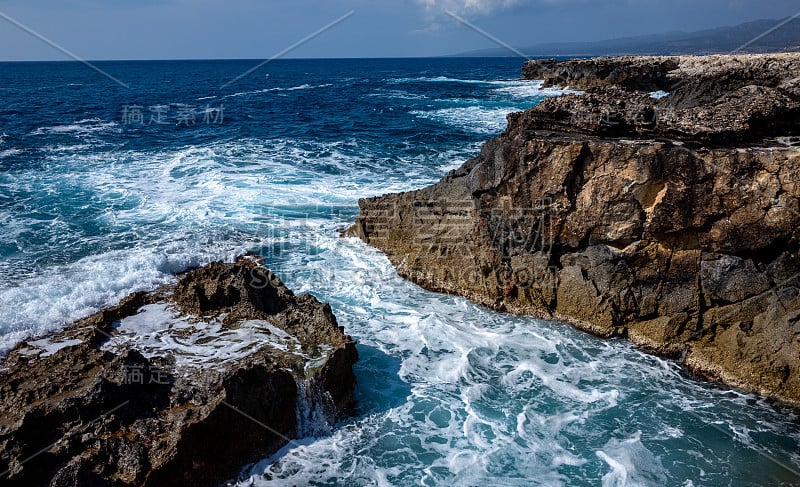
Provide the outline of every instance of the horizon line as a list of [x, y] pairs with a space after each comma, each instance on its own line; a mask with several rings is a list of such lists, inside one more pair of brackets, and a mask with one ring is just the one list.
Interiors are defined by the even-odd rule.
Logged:
[[[327, 57], [290, 57], [273, 60], [273, 62], [282, 61], [325, 61], [348, 60], [397, 60], [430, 59], [524, 59], [517, 55], [510, 54], [506, 55], [478, 55], [466, 53], [426, 56], [389, 56], [385, 57], [377, 56]], [[727, 53], [723, 51], [711, 51], [700, 53], [660, 53], [642, 54], [620, 51], [619, 53], [605, 54], [581, 53], [570, 53], [532, 54], [527, 57], [534, 59], [561, 58], [588, 58], [634, 56], [648, 57], [663, 56], [704, 56]], [[239, 61], [255, 62], [262, 61], [262, 58], [235, 58], [157, 58], [145, 59], [141, 58], [119, 59], [94, 59], [86, 61], [93, 63], [141, 62], [216, 62]], [[0, 64], [23, 63], [83, 63], [72, 59], [52, 59], [50, 60], [0, 60]], [[795, 50], [780, 50], [760, 52], [748, 52], [738, 53], [733, 55], [774, 54], [783, 54], [800, 53], [800, 49]]]
[[[341, 60], [385, 60], [408, 59], [430, 59], [453, 58], [519, 58], [515, 55], [501, 56], [492, 55], [488, 56], [478, 56], [459, 54], [447, 54], [443, 55], [415, 56], [354, 56], [332, 57], [286, 57], [275, 60], [271, 62], [282, 61]], [[145, 59], [141, 58], [117, 59], [90, 59], [86, 61], [94, 63], [101, 62], [157, 62], [204, 61], [208, 62], [229, 61], [260, 61], [264, 58], [241, 58], [234, 57], [230, 58], [157, 58]], [[54, 59], [50, 60], [0, 60], [0, 63], [80, 63], [80, 61], [69, 59]], [[538, 57], [549, 57], [547, 56], [535, 56]], [[551, 56], [559, 56], [555, 54]]]

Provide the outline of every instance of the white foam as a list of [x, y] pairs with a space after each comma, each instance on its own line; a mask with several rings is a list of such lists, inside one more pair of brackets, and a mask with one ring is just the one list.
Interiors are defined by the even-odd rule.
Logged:
[[490, 84], [505, 83], [508, 81], [496, 80], [464, 79], [448, 77], [446, 76], [436, 76], [434, 77], [421, 77], [399, 78], [392, 78], [387, 80], [388, 83], [398, 84], [403, 83], [423, 82], [438, 83], [453, 83], [476, 84]]
[[0, 150], [0, 159], [22, 154], [24, 152], [21, 150], [16, 148], [12, 148], [10, 149]]
[[372, 93], [368, 95], [368, 97], [389, 98], [397, 99], [418, 101], [419, 100], [426, 100], [429, 98], [423, 94], [413, 93], [401, 90], [391, 90], [381, 89], [376, 93]]
[[74, 134], [77, 136], [85, 135], [97, 132], [110, 131], [121, 132], [121, 129], [116, 121], [107, 121], [97, 118], [79, 120], [71, 124], [58, 125], [38, 128], [29, 134], [36, 136], [41, 135], [64, 134]]
[[223, 98], [227, 98], [261, 94], [272, 92], [293, 91], [315, 89], [333, 86], [333, 84], [328, 83], [316, 85], [305, 84], [288, 87], [274, 87], [242, 92], [238, 92], [228, 95], [223, 96]]
[[553, 87], [543, 88], [544, 80], [523, 80], [519, 79], [509, 80], [490, 80], [468, 79], [461, 79], [442, 76], [435, 77], [395, 78], [387, 81], [392, 84], [398, 84], [419, 82], [442, 83], [458, 83], [480, 85], [492, 87], [495, 93], [510, 95], [515, 98], [522, 98], [527, 99], [561, 95], [566, 93], [581, 94], [582, 91], [567, 89], [562, 89]]
[[610, 471], [602, 477], [602, 487], [617, 487], [655, 485], [667, 485], [667, 473], [660, 461], [646, 448], [641, 444], [641, 430], [631, 437], [623, 440], [611, 439], [602, 450], [597, 450], [596, 455], [610, 467]]
[[[20, 212], [0, 212], [3, 229], [1, 242], [17, 246], [31, 258], [38, 246], [59, 247], [67, 243], [75, 250], [94, 254], [67, 264], [48, 264], [48, 254], [34, 257], [40, 265], [34, 278], [21, 273], [16, 260], [2, 261], [0, 279], [0, 355], [23, 338], [48, 332], [114, 303], [132, 291], [151, 289], [172, 279], [170, 273], [215, 260], [228, 260], [254, 247], [270, 252], [271, 246], [297, 246], [296, 234], [313, 235], [331, 204], [353, 208], [358, 197], [405, 190], [431, 183], [443, 173], [433, 166], [423, 171], [422, 158], [459, 159], [457, 151], [396, 162], [394, 175], [387, 175], [382, 160], [363, 151], [353, 140], [330, 145], [288, 140], [247, 140], [155, 152], [109, 150], [86, 154], [68, 150], [47, 153], [48, 172], [34, 166], [0, 176], [0, 190], [12, 195], [22, 192], [31, 208], [46, 207], [54, 194], [107, 207], [90, 224], [109, 228], [113, 238], [104, 233], [88, 235], [62, 217], [44, 222]], [[39, 228], [36, 235], [37, 247], [30, 248], [26, 234], [33, 227]], [[117, 239], [141, 242], [131, 249], [128, 244], [117, 245]], [[315, 245], [313, 238], [299, 241], [299, 245]]]
[[72, 153], [89, 149], [94, 149], [106, 144], [98, 140], [93, 140], [91, 144], [82, 143], [66, 145], [47, 145], [39, 148], [40, 151], [47, 154]]
[[0, 285], [0, 326], [4, 332], [0, 339], [0, 353], [4, 354], [18, 342], [28, 337], [41, 335], [61, 329], [63, 325], [98, 311], [101, 307], [114, 304], [131, 292], [139, 290], [148, 290], [173, 280], [172, 274], [193, 264], [199, 264], [210, 259], [202, 253], [195, 257], [184, 255], [171, 255], [145, 251], [115, 251], [87, 257], [67, 266], [53, 268], [33, 278], [27, 279], [17, 284]]
[[163, 302], [145, 306], [137, 314], [125, 318], [114, 324], [112, 336], [101, 348], [116, 351], [132, 347], [147, 357], [174, 357], [176, 366], [180, 369], [222, 370], [225, 364], [242, 359], [264, 348], [292, 353], [304, 358], [309, 358], [302, 351], [296, 338], [263, 320], [248, 320], [231, 329], [222, 323], [224, 316], [214, 319], [183, 317]]
[[62, 349], [80, 344], [81, 340], [76, 339], [59, 341], [54, 342], [50, 337], [28, 342], [25, 344], [30, 347], [41, 349], [41, 352], [36, 354], [40, 357], [45, 357], [50, 356]]
[[[416, 110], [409, 113], [418, 117], [441, 122], [458, 128], [465, 131], [488, 135], [500, 133], [506, 128], [507, 122], [506, 117], [510, 112], [521, 111], [529, 108], [534, 104], [546, 98], [559, 96], [568, 93], [582, 95], [581, 91], [553, 88], [542, 88], [543, 81], [513, 80], [497, 80], [493, 81], [473, 80], [464, 80], [442, 77], [424, 78], [407, 79], [404, 81], [455, 82], [485, 85], [492, 88], [492, 92], [503, 101], [504, 106], [486, 106], [479, 100], [466, 100], [462, 99], [442, 100], [437, 101], [446, 103], [449, 108], [437, 108], [426, 110]], [[458, 107], [451, 106], [465, 103], [469, 105]], [[399, 83], [403, 80], [394, 80]]]
[[431, 111], [416, 110], [409, 113], [421, 118], [437, 121], [453, 126], [466, 131], [483, 134], [496, 134], [505, 130], [507, 124], [506, 120], [506, 116], [510, 113], [517, 110], [510, 108], [488, 108], [481, 106], [471, 106], [460, 108], [449, 108], [430, 110]]
[[581, 94], [584, 92], [570, 89], [564, 89], [552, 87], [542, 88], [543, 81], [531, 81], [526, 80], [522, 81], [491, 82], [492, 84], [501, 86], [493, 91], [497, 93], [506, 94], [518, 99], [535, 99], [539, 100], [543, 98], [559, 96], [563, 94]]

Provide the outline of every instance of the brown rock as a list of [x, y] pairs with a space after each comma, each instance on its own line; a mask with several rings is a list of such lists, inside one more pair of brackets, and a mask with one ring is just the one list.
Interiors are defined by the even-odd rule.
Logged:
[[355, 381], [351, 365], [358, 359], [354, 341], [342, 332], [329, 306], [308, 295], [296, 296], [273, 275], [250, 257], [233, 264], [214, 263], [182, 275], [178, 283], [151, 293], [135, 293], [117, 305], [78, 322], [62, 332], [17, 346], [5, 359], [0, 376], [0, 465], [4, 485], [85, 486], [216, 485], [235, 476], [244, 465], [262, 459], [304, 432], [304, 409], [322, 408], [332, 421], [350, 405]]
[[[535, 62], [525, 65], [525, 77], [587, 89], [587, 93], [550, 99], [525, 112], [509, 115], [507, 131], [484, 145], [481, 154], [433, 185], [416, 191], [360, 200], [361, 213], [351, 232], [384, 251], [402, 275], [432, 290], [462, 295], [497, 310], [563, 319], [602, 337], [625, 336], [651, 352], [680, 358], [695, 373], [796, 405], [800, 404], [800, 309], [798, 232], [800, 228], [800, 149], [777, 141], [789, 138], [798, 129], [796, 77], [800, 54], [701, 58], [635, 58]], [[686, 80], [659, 102], [635, 90], [661, 88], [676, 80]], [[668, 116], [648, 120], [644, 113], [669, 108]], [[683, 86], [694, 86], [699, 91], [690, 94]]]
[[[657, 57], [633, 57], [580, 59], [558, 62], [553, 60], [529, 61], [523, 68], [524, 78], [545, 80], [546, 85], [568, 86], [587, 90], [583, 96], [569, 95], [545, 100], [524, 123], [529, 129], [563, 131], [608, 136], [661, 137], [718, 145], [740, 145], [754, 142], [763, 138], [800, 134], [800, 83], [796, 74], [800, 71], [800, 53], [766, 55], [736, 55]], [[656, 100], [643, 93], [656, 90], [671, 92], [664, 98]]]

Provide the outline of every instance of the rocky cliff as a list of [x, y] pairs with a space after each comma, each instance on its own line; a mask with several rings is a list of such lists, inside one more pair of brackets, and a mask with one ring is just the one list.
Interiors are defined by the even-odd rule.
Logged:
[[[612, 58], [558, 62], [551, 60], [529, 62], [524, 69], [525, 77], [585, 90], [583, 94], [549, 99], [529, 110], [509, 115], [507, 131], [485, 144], [479, 155], [434, 185], [417, 191], [360, 200], [361, 213], [351, 232], [385, 252], [401, 275], [429, 289], [461, 295], [498, 310], [561, 319], [602, 337], [626, 337], [648, 351], [678, 359], [696, 374], [793, 404], [800, 404], [800, 259], [798, 241], [800, 218], [800, 109], [800, 54], [661, 58]], [[642, 91], [670, 91], [659, 100]]]
[[331, 422], [350, 405], [355, 381], [351, 365], [358, 359], [354, 341], [338, 326], [330, 307], [309, 295], [295, 295], [252, 257], [233, 264], [214, 263], [181, 276], [177, 284], [151, 293], [135, 293], [117, 305], [76, 323], [60, 333], [19, 345], [6, 356], [0, 374], [0, 468], [3, 485], [106, 486], [216, 485], [237, 475], [242, 466], [270, 455], [295, 437], [318, 432], [321, 423]]

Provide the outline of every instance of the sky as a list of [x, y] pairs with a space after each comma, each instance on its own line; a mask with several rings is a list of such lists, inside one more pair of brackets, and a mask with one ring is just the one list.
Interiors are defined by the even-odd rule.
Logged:
[[354, 14], [288, 52], [284, 57], [405, 57], [446, 55], [498, 46], [486, 37], [455, 21], [447, 12], [454, 13], [503, 42], [515, 46], [529, 46], [545, 42], [588, 41], [672, 31], [693, 31], [737, 24], [753, 20], [783, 18], [800, 13], [800, 0], [0, 0], [0, 61], [70, 59], [66, 55], [14, 24], [18, 23], [84, 59], [266, 59], [281, 52], [348, 13]]

